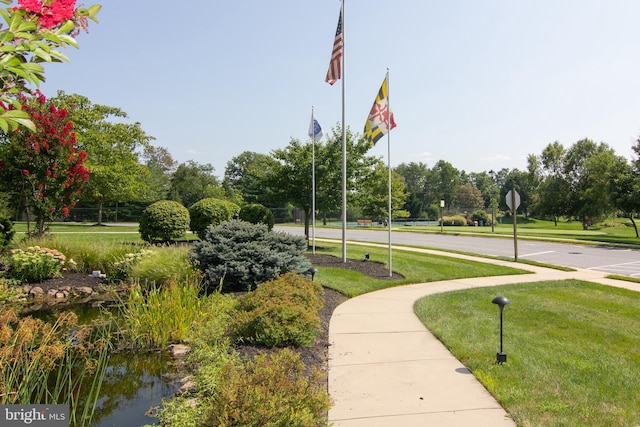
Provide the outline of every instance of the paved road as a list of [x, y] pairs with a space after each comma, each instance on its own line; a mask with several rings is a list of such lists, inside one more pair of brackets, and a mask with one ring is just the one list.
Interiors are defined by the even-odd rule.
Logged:
[[[518, 239], [518, 259], [529, 259], [541, 262], [569, 267], [589, 269], [599, 271], [636, 277], [640, 277], [640, 250], [586, 245], [525, 240]], [[426, 234], [406, 232], [392, 231], [392, 245], [408, 245], [459, 251], [475, 254], [508, 257], [514, 258], [514, 242], [512, 237], [506, 238], [481, 237], [477, 236], [459, 236], [443, 234]], [[368, 230], [348, 229], [346, 236], [347, 240], [388, 243], [388, 232], [384, 230]], [[315, 233], [316, 238], [342, 239], [342, 229], [334, 229], [316, 228]], [[276, 226], [275, 229], [289, 232], [301, 236], [305, 230], [301, 227], [290, 227]]]

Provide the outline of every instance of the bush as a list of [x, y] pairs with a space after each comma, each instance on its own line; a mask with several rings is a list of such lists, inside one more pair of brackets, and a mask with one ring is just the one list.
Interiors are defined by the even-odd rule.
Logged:
[[209, 228], [203, 240], [196, 242], [190, 252], [190, 258], [203, 273], [211, 286], [217, 288], [222, 282], [225, 290], [245, 290], [254, 288], [260, 283], [273, 279], [277, 275], [292, 271], [303, 273], [311, 266], [304, 254], [308, 244], [303, 236], [294, 236], [287, 233], [269, 231], [265, 224], [252, 224], [239, 220], [232, 220], [215, 227]]
[[275, 279], [262, 284], [255, 290], [237, 299], [240, 312], [235, 321], [234, 336], [237, 341], [264, 345], [268, 347], [283, 347], [288, 345], [301, 346], [312, 346], [320, 330], [320, 321], [319, 312], [323, 304], [323, 291], [320, 285], [303, 276], [290, 272]]
[[478, 210], [473, 212], [472, 216], [472, 220], [478, 222], [478, 224], [489, 225], [490, 225], [490, 218], [486, 211], [480, 210]]
[[147, 207], [142, 214], [139, 223], [139, 230], [142, 239], [150, 243], [161, 242], [168, 242], [183, 237], [189, 228], [189, 211], [178, 202], [165, 200], [156, 202]]
[[33, 282], [41, 282], [42, 280], [60, 276], [66, 257], [60, 252], [54, 249], [36, 246], [32, 246], [25, 249], [13, 249], [10, 254], [9, 263], [9, 273], [12, 278], [22, 281]]
[[15, 234], [15, 231], [13, 227], [13, 223], [7, 218], [1, 215], [0, 216], [0, 250], [6, 247], [10, 244]]
[[446, 226], [462, 226], [467, 224], [465, 217], [460, 215], [455, 215], [457, 216], [444, 216], [443, 219], [443, 225]]
[[267, 225], [268, 229], [271, 231], [275, 223], [275, 217], [272, 211], [266, 207], [260, 204], [249, 204], [242, 207], [239, 212], [239, 219], [248, 222], [255, 224], [261, 223]]
[[200, 239], [203, 239], [207, 229], [210, 226], [216, 226], [231, 219], [238, 214], [240, 207], [234, 203], [219, 199], [211, 198], [205, 198], [195, 203], [189, 208], [190, 222], [190, 229], [198, 235]]
[[220, 386], [204, 416], [204, 425], [223, 426], [243, 426], [247, 427], [270, 426], [307, 427], [327, 425], [327, 414], [330, 404], [328, 393], [322, 386], [323, 373], [314, 368], [310, 378], [304, 376], [304, 366], [298, 355], [285, 348], [277, 352], [257, 355], [253, 362], [248, 362], [245, 368], [235, 365], [228, 365], [224, 367]]

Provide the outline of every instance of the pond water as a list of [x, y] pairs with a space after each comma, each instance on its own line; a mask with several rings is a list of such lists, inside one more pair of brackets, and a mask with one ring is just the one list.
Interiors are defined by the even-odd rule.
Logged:
[[[109, 426], [126, 427], [137, 427], [158, 423], [158, 419], [147, 414], [151, 408], [160, 406], [162, 399], [168, 399], [172, 397], [180, 386], [178, 373], [179, 369], [175, 361], [166, 351], [160, 352], [138, 352], [125, 351], [111, 354], [101, 388], [99, 397], [91, 423], [86, 427], [105, 427]], [[79, 323], [87, 323], [100, 317], [102, 309], [93, 307], [89, 304], [80, 304], [64, 308], [71, 309], [78, 315]], [[49, 321], [54, 320], [60, 311], [56, 309], [29, 313], [29, 315]]]
[[137, 427], [159, 422], [155, 417], [147, 415], [150, 408], [160, 405], [163, 398], [167, 399], [172, 397], [177, 389], [176, 381], [174, 377], [176, 368], [172, 363], [172, 358], [165, 353], [148, 353], [144, 354], [130, 353], [112, 354], [108, 366], [91, 426], [98, 427], [114, 426]]

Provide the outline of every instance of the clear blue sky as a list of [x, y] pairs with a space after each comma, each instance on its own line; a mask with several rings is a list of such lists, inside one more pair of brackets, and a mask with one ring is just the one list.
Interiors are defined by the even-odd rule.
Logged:
[[[391, 165], [420, 160], [431, 167], [441, 158], [468, 172], [526, 167], [527, 154], [539, 154], [546, 145], [557, 140], [567, 147], [585, 137], [611, 145], [618, 154], [631, 159], [631, 147], [640, 133], [640, 0], [458, 0], [436, 1], [412, 0], [346, 0], [345, 25], [346, 124], [359, 134], [388, 67], [390, 71], [389, 97], [398, 127], [391, 132]], [[121, 108], [179, 162], [190, 160], [214, 165], [216, 176], [222, 176], [227, 162], [245, 150], [268, 154], [274, 149], [287, 147], [291, 137], [306, 140], [312, 105], [325, 134], [341, 120], [341, 80], [332, 86], [324, 83], [340, 8], [339, 0], [243, 0], [235, 1], [101, 0], [100, 22], [78, 37], [80, 49], [66, 49], [72, 63], [48, 65], [44, 93], [52, 97], [58, 89], [87, 96], [92, 102]], [[387, 160], [387, 139], [383, 138], [369, 153]]]

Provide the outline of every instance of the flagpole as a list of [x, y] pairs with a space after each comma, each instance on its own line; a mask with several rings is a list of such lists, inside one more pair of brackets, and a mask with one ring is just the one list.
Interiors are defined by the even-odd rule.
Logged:
[[387, 90], [387, 105], [389, 114], [387, 114], [387, 125], [388, 133], [387, 131], [388, 143], [388, 216], [389, 220], [388, 225], [388, 255], [389, 277], [392, 277], [392, 236], [391, 232], [392, 212], [391, 168], [391, 148], [390, 144], [391, 126], [391, 111], [390, 95], [389, 72], [389, 68], [387, 68], [386, 80]]
[[316, 201], [315, 187], [316, 189], [315, 180], [315, 133], [316, 135], [315, 128], [314, 108], [312, 105], [311, 125], [313, 126], [312, 131], [312, 254], [315, 254], [315, 215], [316, 209], [315, 205]]
[[341, 10], [342, 22], [342, 51], [343, 51], [341, 59], [342, 63], [341, 68], [342, 94], [342, 178], [342, 259], [343, 263], [346, 263], [346, 233], [347, 211], [347, 183], [346, 174], [347, 170], [346, 151], [346, 80], [345, 59], [346, 55], [345, 46], [346, 33], [345, 28], [345, 0], [342, 0]]

